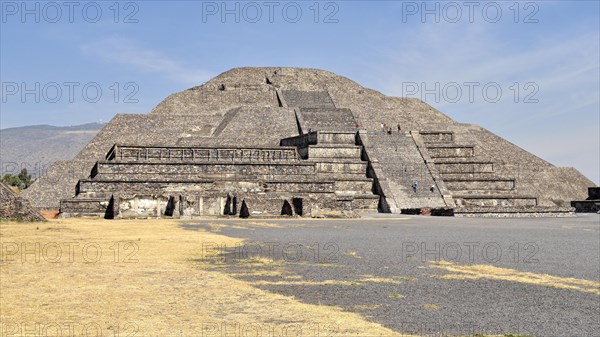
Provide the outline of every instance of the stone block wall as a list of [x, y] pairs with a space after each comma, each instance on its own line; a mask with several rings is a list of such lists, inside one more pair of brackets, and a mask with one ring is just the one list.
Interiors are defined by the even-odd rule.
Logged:
[[[380, 197], [373, 194], [373, 180], [366, 177], [366, 162], [361, 161], [361, 147], [356, 145], [328, 143], [322, 146], [327, 156], [323, 158], [317, 157], [301, 160], [295, 147], [266, 148], [214, 148], [135, 146], [117, 145], [113, 146], [104, 160], [97, 162], [89, 178], [78, 180], [76, 198], [63, 200], [61, 211], [63, 216], [80, 215], [98, 215], [101, 211], [96, 207], [105, 206], [106, 213], [116, 217], [173, 216], [229, 214], [227, 205], [233, 200], [244, 201], [251, 214], [264, 215], [279, 215], [287, 212], [290, 204], [304, 199], [306, 211], [294, 211], [298, 214], [312, 215], [312, 210], [321, 216], [335, 214], [353, 214], [362, 210], [377, 211]], [[324, 138], [331, 142], [337, 139], [348, 141], [348, 136], [329, 135]], [[309, 153], [314, 148], [320, 149], [318, 144], [308, 146]], [[78, 212], [76, 205], [78, 199], [83, 205]], [[303, 136], [289, 140], [304, 142]]]
[[159, 143], [166, 145], [175, 145], [177, 138], [172, 134], [179, 134], [186, 131], [191, 125], [198, 124], [203, 118], [199, 116], [161, 116], [139, 115], [116, 115], [73, 160], [58, 163], [49, 168], [48, 172], [34, 183], [24, 194], [27, 199], [31, 200], [32, 206], [39, 209], [58, 209], [61, 199], [68, 198], [74, 195], [74, 188], [78, 180], [89, 177], [91, 169], [96, 161], [103, 159], [115, 143], [125, 143], [141, 145], [155, 145]]
[[217, 138], [219, 142], [214, 144], [216, 146], [222, 146], [229, 144], [240, 147], [244, 146], [258, 148], [279, 146], [281, 139], [298, 135], [298, 129], [295, 120], [295, 115], [293, 109], [287, 108], [247, 107], [242, 107], [238, 113], [229, 121]]
[[444, 181], [447, 187], [452, 190], [471, 190], [482, 191], [480, 190], [509, 191], [515, 189], [515, 184], [514, 180], [510, 179], [479, 179], [465, 180], [455, 179], [449, 178], [451, 179], [445, 179]]
[[432, 145], [434, 146], [428, 146], [427, 149], [429, 153], [432, 158], [459, 158], [474, 157], [474, 146], [457, 146], [453, 145], [445, 146], [438, 146]]
[[286, 102], [289, 107], [321, 108], [326, 109], [334, 109], [336, 108], [334, 103], [327, 91], [311, 91], [289, 90], [283, 90], [282, 93]]
[[308, 132], [309, 130], [318, 131], [356, 131], [356, 122], [350, 109], [334, 109], [312, 108], [299, 108], [298, 113], [303, 123], [301, 126], [302, 132]]

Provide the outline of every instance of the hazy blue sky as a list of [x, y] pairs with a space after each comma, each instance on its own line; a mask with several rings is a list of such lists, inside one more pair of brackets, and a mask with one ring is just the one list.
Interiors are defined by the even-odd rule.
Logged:
[[520, 146], [559, 166], [575, 166], [598, 184], [599, 178], [600, 7], [598, 1], [498, 1], [494, 2], [350, 1], [295, 2], [289, 1], [246, 2], [167, 1], [24, 2], [2, 1], [1, 54], [2, 100], [0, 123], [2, 128], [35, 124], [69, 125], [108, 120], [116, 113], [146, 113], [169, 94], [200, 84], [226, 70], [240, 66], [288, 66], [321, 68], [346, 76], [363, 85], [390, 95], [420, 97], [457, 121], [479, 124]]

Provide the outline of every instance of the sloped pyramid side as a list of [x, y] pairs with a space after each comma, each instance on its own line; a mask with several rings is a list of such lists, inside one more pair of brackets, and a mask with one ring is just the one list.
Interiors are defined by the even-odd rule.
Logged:
[[[455, 173], [438, 174], [434, 180], [450, 178], [457, 194], [474, 194], [491, 199], [476, 189], [479, 185], [512, 184], [513, 188], [502, 193], [487, 189], [486, 194], [494, 193], [498, 196], [519, 194], [536, 198], [539, 206], [568, 205], [569, 201], [585, 198], [587, 188], [595, 185], [574, 169], [559, 168], [478, 126], [458, 123], [421, 100], [410, 98], [390, 97], [371, 89], [365, 88], [348, 78], [318, 69], [272, 67], [232, 68], [202, 85], [168, 96], [147, 115], [117, 115], [73, 160], [55, 165], [22, 194], [37, 208], [58, 208], [61, 199], [73, 197], [78, 180], [88, 178], [95, 162], [103, 159], [114, 144], [149, 146], [219, 146], [264, 147], [277, 146], [277, 140], [299, 134], [298, 126], [307, 128], [297, 118], [307, 115], [324, 115], [301, 110], [300, 106], [311, 107], [311, 98], [319, 107], [326, 103], [329, 114], [347, 111], [351, 117], [342, 120], [352, 129], [357, 124], [369, 134], [374, 135], [365, 150], [383, 166], [388, 165], [387, 170], [390, 189], [385, 195], [395, 195], [399, 190], [398, 208], [418, 206], [422, 201], [430, 199], [430, 194], [410, 194], [410, 184], [413, 178], [397, 170], [399, 163], [417, 172], [429, 172], [436, 167], [471, 167], [473, 161], [493, 164], [493, 172]], [[425, 144], [419, 148], [413, 139], [422, 131], [451, 131], [456, 139], [442, 146], [457, 147], [471, 147], [474, 152], [468, 157], [439, 158], [439, 153], [446, 151], [435, 144]], [[387, 138], [381, 139], [381, 122], [391, 126], [399, 124], [407, 137], [386, 145]], [[395, 150], [407, 147], [414, 156], [410, 157]], [[426, 157], [437, 157], [429, 163], [419, 153]]]
[[3, 219], [29, 221], [45, 221], [45, 218], [29, 205], [28, 201], [17, 195], [9, 186], [2, 182], [0, 182], [0, 218]]

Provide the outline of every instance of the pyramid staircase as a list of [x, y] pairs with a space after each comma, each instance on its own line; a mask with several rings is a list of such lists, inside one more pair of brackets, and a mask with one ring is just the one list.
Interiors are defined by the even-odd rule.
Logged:
[[305, 163], [314, 163], [317, 179], [330, 180], [334, 185], [336, 201], [344, 210], [362, 213], [375, 213], [379, 210], [380, 196], [374, 193], [374, 178], [367, 178], [367, 170], [368, 162], [362, 159], [363, 147], [356, 144], [356, 131], [316, 131], [301, 136], [288, 138], [281, 141], [281, 146], [296, 146]]
[[450, 131], [420, 131], [416, 138], [418, 143], [426, 150], [426, 154], [434, 165], [436, 173], [443, 182], [447, 191], [453, 199], [455, 215], [483, 215], [487, 214], [506, 215], [555, 212], [560, 213], [565, 212], [565, 209], [539, 206], [538, 200], [536, 196], [524, 194], [519, 191], [518, 179], [505, 173], [501, 173], [496, 162], [482, 153], [478, 153], [477, 148], [474, 144], [462, 143], [456, 140], [454, 132]]
[[104, 160], [99, 161], [94, 165], [89, 178], [78, 181], [75, 198], [61, 200], [61, 216], [155, 217], [169, 213], [169, 203], [175, 203], [175, 216], [217, 215], [227, 213], [225, 204], [234, 197], [240, 202], [245, 201], [253, 215], [281, 216], [283, 206], [301, 198], [304, 203], [304, 211], [294, 211], [299, 214], [318, 216], [347, 215], [368, 212], [377, 212], [379, 196], [373, 194], [373, 179], [366, 177], [367, 162], [361, 160], [361, 147], [355, 144], [354, 132], [314, 132], [309, 134], [282, 140], [282, 146], [273, 148], [226, 148], [158, 147], [114, 145]]
[[[447, 206], [431, 172], [414, 141], [411, 132], [402, 132], [389, 134], [382, 132], [368, 133], [368, 156], [371, 161], [376, 161], [381, 170], [378, 177], [383, 184], [387, 186], [387, 197], [392, 205], [392, 212], [399, 212], [403, 210], [425, 207], [434, 208], [441, 208]], [[418, 182], [418, 188], [412, 189], [413, 182]], [[433, 191], [430, 186], [434, 186]]]

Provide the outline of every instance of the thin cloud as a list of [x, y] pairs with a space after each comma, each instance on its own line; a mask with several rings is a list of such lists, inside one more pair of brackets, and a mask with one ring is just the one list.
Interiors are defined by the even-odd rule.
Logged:
[[186, 66], [179, 62], [157, 51], [141, 47], [135, 44], [135, 42], [125, 39], [115, 38], [108, 38], [94, 43], [86, 44], [81, 47], [82, 52], [87, 55], [97, 57], [104, 60], [134, 67], [140, 71], [151, 73], [156, 73], [176, 82], [188, 85], [196, 85], [205, 81], [211, 78], [212, 73], [203, 69], [196, 69]]
[[[429, 103], [461, 122], [474, 122], [494, 131], [559, 166], [575, 166], [598, 184], [599, 147], [597, 141], [600, 131], [597, 126], [600, 97], [597, 75], [600, 64], [598, 57], [599, 34], [583, 25], [572, 27], [571, 31], [555, 32], [542, 39], [533, 39], [529, 44], [509, 36], [499, 36], [491, 24], [486, 28], [481, 25], [430, 25], [424, 24], [409, 28], [403, 27], [402, 44], [378, 48], [380, 62], [368, 67], [373, 74], [373, 85], [378, 88], [385, 88], [385, 93], [397, 96], [404, 95], [402, 84], [407, 82], [426, 83], [427, 89], [432, 89], [437, 81], [442, 85], [453, 82], [460, 83], [471, 81], [499, 83], [503, 91], [502, 100], [494, 105], [485, 101], [479, 91], [472, 103], [468, 101], [465, 88], [462, 99], [457, 104], [443, 100]], [[536, 95], [540, 102], [535, 104], [523, 104], [522, 100], [527, 92], [523, 91], [523, 83], [536, 82], [540, 90]], [[519, 82], [521, 87], [520, 97], [521, 103], [514, 103], [511, 87], [514, 82]], [[560, 130], [560, 138], [548, 133]], [[580, 148], [583, 143], [587, 144], [581, 153], [574, 149]], [[399, 32], [390, 32], [387, 38]]]
[[[517, 111], [512, 101], [514, 94], [511, 89], [514, 82], [518, 82], [521, 90], [519, 99], [523, 100], [528, 92], [522, 88], [526, 82], [535, 82], [540, 90], [536, 95], [540, 102], [532, 109], [531, 105], [525, 107], [530, 117], [553, 117], [557, 115], [565, 115], [573, 111], [573, 106], [581, 105], [582, 101], [598, 106], [600, 99], [598, 91], [597, 75], [600, 64], [598, 57], [598, 33], [575, 35], [555, 36], [535, 45], [515, 46], [494, 36], [494, 32], [483, 29], [472, 29], [463, 25], [423, 25], [404, 35], [402, 46], [392, 47], [382, 50], [380, 56], [382, 60], [371, 67], [372, 72], [377, 74], [376, 87], [385, 88], [386, 93], [400, 96], [405, 95], [403, 85], [407, 82], [425, 83], [427, 89], [432, 89], [437, 82], [442, 86], [453, 82], [460, 83], [474, 81], [483, 84], [493, 82], [499, 83], [503, 91], [503, 102], [511, 105], [491, 104], [483, 98], [480, 91], [473, 102], [469, 102], [466, 87], [458, 104], [441, 99], [437, 102], [431, 102], [443, 111], [450, 112], [460, 109], [456, 117], [469, 112], [503, 113], [507, 110]], [[423, 94], [420, 89], [416, 96]], [[546, 113], [553, 111], [551, 116]]]

